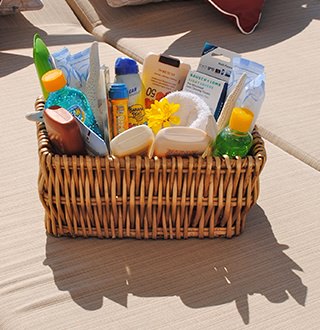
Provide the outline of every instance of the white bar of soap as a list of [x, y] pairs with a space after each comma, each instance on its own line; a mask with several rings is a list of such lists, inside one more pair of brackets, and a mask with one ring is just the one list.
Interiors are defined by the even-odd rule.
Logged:
[[144, 125], [140, 125], [131, 128], [119, 134], [112, 139], [110, 143], [110, 147], [112, 155], [119, 157], [140, 155], [144, 156], [146, 155], [151, 157], [150, 152], [151, 152], [154, 140], [154, 135], [152, 131], [148, 126]]
[[206, 149], [211, 140], [210, 136], [207, 133], [200, 129], [187, 127], [178, 126], [176, 127], [170, 127], [161, 129], [156, 136], [154, 144], [154, 155], [159, 157], [174, 156], [181, 156], [198, 155], [203, 153]]

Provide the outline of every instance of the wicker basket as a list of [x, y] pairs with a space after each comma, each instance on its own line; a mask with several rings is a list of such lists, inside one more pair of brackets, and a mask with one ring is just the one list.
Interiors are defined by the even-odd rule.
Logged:
[[[177, 157], [149, 159], [137, 156], [118, 159], [113, 157], [71, 156], [53, 154], [44, 124], [37, 122], [38, 151], [40, 164], [38, 184], [40, 199], [45, 209], [45, 227], [47, 232], [55, 236], [114, 238], [123, 238], [128, 237], [140, 239], [204, 237], [214, 238], [219, 236], [230, 237], [240, 234], [243, 230], [248, 212], [255, 203], [259, 194], [259, 176], [267, 159], [263, 141], [257, 131], [253, 131], [254, 141], [252, 156], [240, 159], [209, 157], [205, 159], [198, 157]], [[43, 110], [43, 100], [38, 98], [35, 106], [37, 110]]]

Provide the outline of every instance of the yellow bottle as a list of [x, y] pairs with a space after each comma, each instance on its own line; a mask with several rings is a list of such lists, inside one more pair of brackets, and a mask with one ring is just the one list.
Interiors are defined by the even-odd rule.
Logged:
[[128, 91], [126, 85], [122, 83], [115, 83], [110, 86], [109, 95], [109, 107], [108, 111], [109, 125], [109, 133], [110, 139], [123, 132], [129, 128], [128, 119]]

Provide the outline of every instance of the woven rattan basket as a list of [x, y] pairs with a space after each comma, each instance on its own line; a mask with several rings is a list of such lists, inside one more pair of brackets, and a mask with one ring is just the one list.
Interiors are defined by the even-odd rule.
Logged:
[[[137, 156], [124, 158], [58, 155], [53, 153], [44, 124], [37, 122], [38, 151], [39, 155], [39, 176], [38, 183], [40, 199], [45, 209], [45, 226], [47, 233], [58, 236], [113, 238], [170, 238], [207, 237], [212, 238], [222, 236], [229, 238], [242, 232], [245, 226], [246, 217], [250, 209], [255, 203], [259, 194], [259, 176], [267, 159], [263, 141], [257, 131], [253, 131], [254, 141], [251, 155], [245, 158], [234, 159], [214, 157], [177, 157], [149, 159]], [[43, 100], [38, 98], [35, 106], [37, 110], [43, 110]]]

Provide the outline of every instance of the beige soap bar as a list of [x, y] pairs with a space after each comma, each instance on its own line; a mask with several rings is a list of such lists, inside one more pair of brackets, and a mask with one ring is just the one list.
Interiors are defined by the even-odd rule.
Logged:
[[154, 135], [152, 131], [148, 126], [144, 125], [140, 125], [131, 128], [119, 134], [112, 139], [110, 143], [110, 147], [112, 155], [119, 157], [140, 155], [143, 156], [151, 156], [150, 153], [151, 152], [154, 140]]
[[179, 156], [198, 155], [203, 153], [207, 147], [211, 140], [207, 133], [200, 129], [187, 127], [171, 127], [165, 128], [160, 130], [156, 136], [154, 144], [154, 155], [159, 157], [172, 156]]

